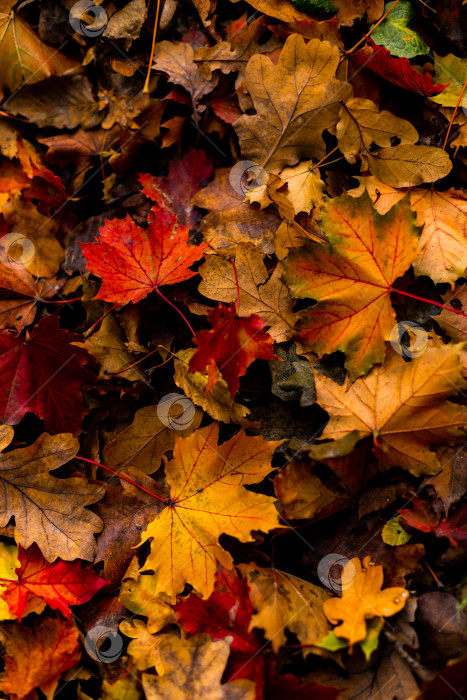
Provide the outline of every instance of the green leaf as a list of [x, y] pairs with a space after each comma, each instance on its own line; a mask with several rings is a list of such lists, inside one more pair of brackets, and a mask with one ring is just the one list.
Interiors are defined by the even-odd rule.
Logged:
[[293, 6], [297, 9], [304, 12], [309, 14], [324, 13], [335, 13], [338, 9], [333, 5], [332, 0], [292, 0]]
[[395, 517], [387, 522], [383, 528], [382, 535], [383, 542], [392, 546], [398, 546], [406, 543], [411, 539], [411, 535], [407, 533], [400, 523], [399, 518]]
[[[460, 96], [464, 84], [467, 78], [467, 60], [459, 58], [453, 54], [449, 54], [444, 57], [439, 56], [435, 52], [435, 67], [434, 82], [439, 83], [448, 84], [445, 90], [438, 95], [429, 98], [433, 101], [446, 107], [455, 107]], [[460, 104], [461, 107], [467, 108], [467, 92], [466, 90]]]
[[326, 637], [316, 644], [316, 646], [325, 649], [329, 651], [337, 651], [341, 649], [349, 647], [348, 641], [337, 637], [335, 633], [332, 631], [326, 635]]
[[[410, 26], [415, 16], [415, 12], [413, 7], [410, 2], [403, 1], [398, 3], [381, 24], [372, 32], [371, 37], [376, 44], [383, 46], [390, 51], [393, 56], [401, 57], [412, 58], [429, 52], [429, 47]], [[385, 12], [394, 4], [394, 0], [385, 4]]]
[[360, 644], [362, 650], [365, 656], [366, 661], [369, 662], [372, 654], [378, 647], [380, 633], [384, 624], [384, 620], [381, 618], [375, 618], [367, 622], [367, 636]]

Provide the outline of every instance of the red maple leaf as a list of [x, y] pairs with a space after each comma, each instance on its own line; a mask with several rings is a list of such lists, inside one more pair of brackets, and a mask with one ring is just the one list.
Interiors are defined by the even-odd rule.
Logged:
[[52, 433], [69, 432], [79, 434], [83, 416], [88, 410], [83, 399], [81, 388], [83, 384], [92, 382], [95, 376], [82, 366], [92, 361], [87, 351], [71, 343], [83, 340], [80, 335], [69, 332], [59, 327], [58, 317], [54, 315], [41, 319], [32, 331], [23, 338], [8, 331], [0, 332], [0, 418], [3, 423], [14, 425], [20, 422], [27, 412], [31, 411], [44, 421], [46, 429]]
[[206, 245], [194, 246], [188, 244], [188, 227], [176, 226], [176, 217], [159, 203], [152, 208], [148, 216], [149, 226], [145, 229], [137, 225], [127, 214], [126, 219], [107, 221], [99, 231], [100, 235], [96, 243], [80, 243], [87, 261], [88, 267], [93, 274], [102, 278], [103, 283], [96, 298], [122, 305], [132, 302], [136, 303], [161, 286], [184, 281], [197, 274], [188, 268], [203, 255]]
[[212, 330], [202, 330], [195, 334], [194, 339], [199, 348], [192, 357], [189, 364], [189, 372], [199, 371], [204, 373], [208, 367], [209, 375], [207, 390], [211, 391], [220, 370], [233, 398], [239, 388], [239, 377], [244, 375], [249, 365], [256, 359], [272, 360], [277, 358], [273, 350], [273, 338], [262, 330], [267, 324], [262, 321], [258, 315], [254, 314], [247, 317], [237, 317], [235, 303], [230, 303], [229, 307], [221, 304], [208, 313], [208, 321], [213, 326]]
[[376, 44], [369, 38], [367, 43], [363, 48], [351, 55], [351, 60], [361, 67], [365, 67], [392, 83], [404, 89], [427, 96], [435, 95], [443, 91], [447, 86], [443, 84], [434, 84], [432, 75], [428, 72], [422, 73], [416, 72], [406, 57], [395, 57], [385, 48]]
[[51, 564], [45, 559], [37, 546], [33, 545], [26, 550], [19, 546], [18, 555], [20, 565], [15, 571], [19, 580], [6, 582], [2, 578], [2, 584], [6, 590], [2, 593], [2, 597], [7, 603], [11, 612], [17, 616], [20, 623], [27, 605], [33, 600], [38, 598], [42, 600], [52, 608], [60, 610], [67, 619], [71, 617], [70, 605], [77, 605], [87, 602], [108, 582], [101, 578], [91, 569], [82, 569], [81, 562], [77, 560], [71, 562], [57, 561]]
[[247, 581], [239, 577], [234, 570], [230, 571], [219, 568], [217, 572], [215, 590], [208, 599], [204, 600], [193, 593], [186, 598], [180, 599], [175, 609], [177, 619], [182, 625], [184, 629], [190, 636], [208, 632], [214, 640], [232, 637], [230, 660], [227, 669], [228, 681], [243, 678], [252, 679], [256, 684], [257, 699], [263, 696], [264, 678], [264, 658], [259, 654], [261, 647], [259, 639], [255, 632], [250, 632], [249, 627], [253, 610], [250, 600]]

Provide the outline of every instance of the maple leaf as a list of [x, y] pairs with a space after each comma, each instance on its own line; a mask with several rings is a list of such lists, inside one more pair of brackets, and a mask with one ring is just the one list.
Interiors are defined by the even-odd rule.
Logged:
[[140, 228], [129, 216], [121, 220], [106, 221], [104, 226], [99, 230], [100, 236], [96, 243], [80, 244], [91, 272], [104, 280], [96, 298], [122, 305], [138, 302], [160, 286], [184, 281], [197, 274], [188, 268], [203, 255], [206, 245], [190, 246], [188, 242], [188, 228], [183, 226], [176, 227], [175, 216], [156, 204], [151, 210], [148, 218], [149, 224], [147, 229]]
[[143, 674], [142, 679], [143, 687], [147, 700], [171, 700], [175, 697], [198, 698], [202, 697], [206, 700], [233, 700], [237, 698], [244, 700], [255, 700], [255, 684], [245, 678], [221, 685], [221, 679], [229, 656], [230, 644], [228, 640], [212, 641], [207, 633], [189, 639], [181, 639], [174, 635], [165, 635], [161, 640], [159, 646], [159, 658], [156, 662], [157, 676]]
[[[284, 572], [275, 569], [259, 568], [252, 564], [240, 564], [238, 568], [248, 581], [253, 608], [257, 611], [251, 619], [250, 628], [256, 627], [263, 629], [266, 637], [270, 641], [275, 654], [286, 642], [285, 628], [287, 628], [296, 635], [302, 644], [311, 646], [321, 641], [330, 632], [330, 627], [323, 613], [323, 603], [329, 595], [320, 587]], [[310, 653], [310, 649], [305, 646], [303, 652], [305, 656]]]
[[[98, 516], [83, 507], [102, 498], [103, 489], [90, 484], [83, 478], [58, 479], [50, 475], [49, 471], [56, 469], [71, 459], [78, 451], [78, 441], [68, 434], [51, 436], [43, 433], [32, 446], [8, 452], [0, 456], [0, 478], [3, 488], [0, 504], [0, 526], [6, 525], [11, 517], [15, 516], [15, 540], [26, 549], [33, 543], [37, 543], [46, 559], [52, 561], [59, 557], [66, 560], [78, 558], [92, 561], [96, 549], [93, 535], [102, 528], [102, 523]], [[9, 426], [2, 426], [0, 432], [0, 449], [5, 449], [13, 439], [13, 429]]]
[[204, 296], [219, 301], [230, 302], [239, 301], [238, 313], [241, 317], [256, 314], [269, 326], [268, 332], [276, 342], [282, 342], [290, 338], [295, 321], [292, 311], [293, 302], [290, 298], [286, 284], [282, 280], [282, 267], [279, 263], [270, 277], [264, 264], [261, 253], [251, 244], [242, 243], [237, 246], [235, 257], [235, 270], [231, 261], [225, 260], [219, 256], [209, 256], [200, 268], [199, 272], [203, 280], [199, 286], [199, 290]]
[[12, 697], [26, 700], [37, 696], [33, 694], [34, 688], [39, 687], [48, 700], [52, 700], [58, 685], [60, 675], [77, 664], [81, 656], [78, 639], [78, 628], [69, 620], [46, 618], [39, 625], [32, 627], [16, 624], [12, 626], [3, 625], [0, 630], [0, 638], [6, 649], [5, 662], [5, 672], [0, 682], [0, 690]]
[[209, 375], [207, 390], [211, 392], [221, 370], [222, 376], [226, 381], [233, 400], [239, 387], [239, 378], [245, 374], [250, 364], [256, 359], [272, 360], [277, 358], [273, 350], [273, 341], [270, 335], [262, 330], [266, 325], [256, 314], [245, 318], [238, 317], [234, 302], [227, 307], [221, 304], [209, 312], [208, 319], [209, 323], [213, 326], [212, 330], [201, 330], [194, 336], [194, 340], [199, 347], [190, 360], [189, 368], [190, 372], [198, 371], [204, 373], [208, 367]]
[[37, 546], [33, 545], [26, 551], [20, 546], [18, 550], [19, 566], [15, 572], [17, 580], [6, 583], [5, 590], [1, 595], [8, 605], [12, 613], [21, 621], [27, 606], [31, 599], [39, 598], [47, 603], [51, 608], [60, 610], [67, 618], [71, 617], [70, 605], [79, 605], [86, 602], [96, 594], [107, 582], [90, 569], [82, 569], [80, 562], [76, 561], [72, 563], [60, 561], [51, 564], [45, 560]]
[[41, 301], [54, 296], [62, 284], [52, 280], [36, 280], [28, 270], [21, 266], [17, 267], [9, 265], [8, 252], [5, 246], [0, 245], [0, 329], [15, 327], [19, 331], [32, 323], [35, 317], [37, 304]]
[[351, 56], [351, 60], [359, 66], [368, 68], [372, 71], [394, 84], [404, 89], [427, 96], [431, 96], [436, 95], [441, 92], [446, 88], [446, 84], [434, 84], [432, 74], [428, 72], [422, 73], [415, 71], [407, 58], [403, 57], [393, 57], [387, 49], [374, 43], [370, 38], [364, 48], [354, 52]]
[[188, 582], [206, 599], [213, 590], [217, 561], [228, 570], [232, 568], [232, 556], [219, 545], [220, 534], [228, 534], [244, 542], [253, 541], [252, 530], [267, 532], [280, 525], [273, 498], [248, 491], [244, 486], [262, 481], [271, 470], [270, 461], [275, 450], [283, 441], [264, 441], [258, 437], [247, 437], [243, 430], [218, 447], [219, 423], [215, 424], [199, 429], [187, 438], [176, 438], [173, 460], [166, 467], [166, 478], [171, 491], [169, 503], [143, 533], [141, 543], [151, 538], [151, 551], [141, 571], [152, 570], [156, 575], [156, 595], [165, 594], [172, 602]]
[[328, 42], [312, 39], [306, 45], [303, 38], [293, 34], [286, 41], [276, 67], [268, 57], [257, 54], [251, 58], [246, 69], [245, 86], [253, 100], [257, 114], [243, 116], [235, 122], [234, 128], [239, 138], [242, 154], [269, 170], [280, 169], [288, 165], [293, 165], [301, 159], [321, 158], [325, 152], [322, 131], [337, 124], [340, 105], [339, 101], [352, 97], [351, 86], [334, 78], [339, 60], [339, 49]]
[[72, 344], [77, 341], [81, 341], [81, 336], [61, 329], [56, 315], [42, 318], [26, 338], [14, 335], [6, 331], [0, 332], [0, 407], [1, 419], [5, 424], [18, 424], [29, 410], [45, 421], [46, 429], [56, 433], [66, 431], [79, 434], [83, 417], [88, 410], [83, 399], [81, 390], [82, 384], [92, 382], [94, 378], [93, 374], [82, 366], [90, 361], [90, 357], [86, 351]]
[[[430, 189], [410, 188], [410, 205], [417, 215], [417, 224], [423, 227], [419, 243], [419, 252], [413, 263], [416, 274], [429, 276], [436, 282], [453, 282], [464, 274], [467, 267], [467, 200], [463, 192], [451, 189], [444, 192], [437, 192]], [[383, 214], [404, 197], [406, 191], [396, 189], [382, 183], [374, 176], [360, 178], [360, 186], [347, 192], [352, 196], [359, 196], [366, 188], [378, 211]]]
[[292, 293], [299, 298], [312, 297], [319, 303], [302, 313], [297, 338], [320, 357], [339, 349], [346, 354], [346, 367], [352, 380], [364, 374], [376, 363], [384, 361], [385, 343], [397, 321], [390, 300], [391, 288], [396, 279], [406, 272], [417, 253], [418, 233], [412, 212], [407, 201], [400, 203], [383, 216], [376, 211], [368, 195], [364, 193], [358, 200], [344, 194], [327, 202], [322, 211], [321, 227], [328, 237], [330, 244], [327, 248], [309, 243], [297, 250], [292, 250], [285, 263], [285, 275]]
[[60, 75], [80, 65], [75, 61], [65, 56], [55, 49], [43, 43], [30, 27], [13, 14], [0, 13], [0, 62], [3, 68], [0, 83], [0, 92], [2, 97], [5, 88], [13, 92], [24, 83], [34, 83], [45, 79], [52, 75]]
[[341, 598], [330, 598], [323, 602], [323, 610], [326, 616], [332, 624], [342, 623], [334, 629], [334, 633], [338, 636], [349, 640], [351, 647], [357, 642], [365, 639], [367, 634], [366, 619], [378, 616], [387, 617], [394, 615], [404, 608], [409, 595], [406, 589], [399, 587], [393, 587], [382, 590], [383, 580], [383, 565], [374, 565], [370, 556], [363, 558], [363, 566], [357, 557], [351, 559], [344, 567], [341, 578], [344, 583]]
[[466, 386], [462, 376], [461, 345], [429, 346], [424, 354], [407, 364], [398, 353], [391, 353], [385, 366], [374, 368], [367, 377], [358, 379], [348, 390], [326, 377], [316, 374], [315, 379], [318, 403], [330, 414], [331, 418], [321, 437], [336, 439], [347, 435], [354, 430], [359, 430], [360, 437], [373, 436], [373, 451], [384, 469], [397, 465], [416, 475], [437, 473], [442, 468], [438, 458], [430, 448], [432, 444], [465, 439], [466, 407], [450, 403], [446, 399]]

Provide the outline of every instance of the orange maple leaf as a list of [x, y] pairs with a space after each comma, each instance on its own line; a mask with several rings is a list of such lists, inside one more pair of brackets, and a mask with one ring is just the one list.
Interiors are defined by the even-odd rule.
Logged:
[[286, 261], [286, 278], [294, 295], [300, 298], [313, 298], [319, 303], [302, 314], [298, 337], [305, 346], [320, 356], [339, 350], [347, 354], [346, 364], [351, 380], [366, 374], [374, 364], [384, 361], [385, 341], [390, 339], [391, 330], [396, 323], [396, 317], [391, 304], [390, 294], [393, 283], [407, 271], [417, 254], [418, 230], [415, 224], [415, 214], [411, 211], [408, 200], [401, 202], [383, 216], [376, 211], [366, 191], [358, 200], [346, 194], [328, 201], [323, 210], [321, 225], [331, 244], [327, 247], [310, 243], [299, 249], [292, 250]]
[[126, 219], [107, 221], [99, 231], [100, 235], [98, 242], [81, 245], [89, 267], [92, 273], [102, 278], [103, 283], [96, 298], [122, 305], [132, 302], [136, 303], [161, 286], [184, 281], [197, 274], [188, 268], [203, 255], [206, 245], [192, 246], [188, 244], [188, 227], [176, 225], [176, 217], [166, 209], [157, 204], [152, 207], [148, 217], [149, 225], [147, 229], [140, 227], [127, 214]]

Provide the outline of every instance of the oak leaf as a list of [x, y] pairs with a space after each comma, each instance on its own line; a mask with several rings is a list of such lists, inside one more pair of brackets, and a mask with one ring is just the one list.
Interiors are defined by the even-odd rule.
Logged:
[[433, 444], [465, 440], [467, 413], [467, 408], [448, 402], [447, 398], [466, 386], [462, 376], [461, 345], [429, 346], [424, 354], [408, 363], [397, 353], [391, 352], [385, 365], [374, 369], [367, 377], [358, 379], [348, 390], [324, 376], [316, 374], [315, 379], [318, 403], [330, 414], [331, 418], [323, 433], [324, 438], [338, 439], [357, 429], [362, 437], [373, 436], [373, 450], [384, 470], [397, 465], [416, 475], [437, 473], [442, 468], [438, 458], [431, 448]]
[[[95, 485], [88, 484], [85, 478], [58, 479], [50, 475], [48, 471], [55, 470], [75, 456], [79, 446], [77, 440], [68, 434], [51, 436], [44, 433], [31, 446], [14, 450], [2, 455], [0, 459], [0, 481], [3, 487], [0, 505], [0, 526], [6, 525], [11, 517], [15, 516], [15, 540], [26, 549], [35, 541], [47, 560], [52, 562], [59, 557], [67, 561], [75, 559], [93, 560], [96, 548], [93, 534], [103, 528], [99, 517], [83, 507], [99, 500], [103, 494], [103, 489]], [[5, 449], [13, 439], [13, 429], [9, 426], [2, 426], [0, 433], [0, 448]]]
[[239, 138], [242, 154], [268, 170], [279, 170], [286, 166], [291, 166], [304, 159], [321, 158], [325, 153], [322, 131], [337, 124], [340, 107], [339, 100], [349, 99], [352, 95], [352, 86], [336, 79], [335, 75], [339, 61], [339, 49], [329, 42], [312, 39], [307, 45], [303, 38], [294, 34], [286, 40], [276, 67], [268, 57], [257, 54], [251, 58], [246, 69], [245, 86], [252, 97], [257, 115], [245, 115], [235, 122], [234, 128]]
[[243, 430], [218, 447], [219, 423], [199, 429], [187, 438], [176, 438], [173, 460], [166, 466], [166, 477], [170, 490], [170, 501], [142, 535], [141, 543], [151, 538], [151, 551], [141, 571], [154, 570], [156, 577], [156, 595], [164, 594], [172, 602], [188, 582], [206, 599], [213, 590], [217, 562], [229, 570], [233, 565], [232, 557], [219, 543], [220, 534], [228, 534], [244, 542], [253, 541], [252, 530], [267, 532], [279, 525], [278, 513], [274, 505], [274, 499], [245, 489], [244, 485], [257, 483], [263, 480], [271, 470], [270, 461], [275, 450], [283, 441], [264, 441], [258, 437], [247, 437]]
[[236, 72], [237, 76], [235, 83], [235, 90], [241, 90], [247, 64], [252, 56], [258, 54], [270, 54], [281, 45], [275, 37], [269, 38], [266, 42], [260, 41], [267, 28], [267, 18], [263, 15], [248, 24], [243, 18], [232, 24], [236, 26], [228, 27], [226, 39], [211, 47], [201, 47], [195, 50], [194, 59], [197, 64], [201, 74], [207, 79], [211, 79], [213, 71], [218, 70], [225, 74]]
[[147, 617], [147, 631], [151, 634], [157, 633], [167, 625], [175, 622], [174, 610], [171, 606], [156, 595], [156, 576], [149, 574], [139, 574], [139, 564], [135, 556], [123, 578], [120, 591], [119, 600], [127, 609], [136, 614]]
[[61, 75], [79, 65], [76, 61], [67, 57], [55, 49], [42, 42], [29, 26], [14, 15], [0, 13], [0, 63], [2, 67], [2, 76], [0, 80], [0, 97], [7, 88], [11, 93], [24, 84], [29, 84], [43, 80], [53, 75]]
[[204, 264], [200, 267], [199, 272], [203, 280], [199, 286], [199, 290], [204, 296], [218, 301], [231, 302], [239, 301], [238, 313], [242, 316], [256, 314], [269, 326], [268, 332], [276, 342], [283, 342], [291, 337], [295, 319], [292, 313], [293, 302], [290, 297], [286, 284], [282, 281], [282, 267], [279, 263], [270, 277], [263, 262], [261, 253], [251, 244], [242, 243], [237, 246], [235, 257], [236, 275], [232, 262], [217, 256], [209, 256]]
[[196, 351], [194, 348], [178, 351], [174, 359], [174, 380], [177, 386], [181, 388], [187, 397], [209, 414], [213, 419], [227, 423], [231, 421], [247, 427], [250, 423], [246, 417], [250, 412], [247, 407], [235, 402], [232, 398], [226, 382], [221, 376], [215, 382], [212, 388], [212, 392], [207, 392], [207, 386], [210, 375], [199, 372], [189, 372], [189, 363]]
[[207, 368], [209, 376], [207, 387], [207, 391], [211, 392], [221, 370], [222, 376], [226, 381], [233, 400], [239, 387], [239, 378], [245, 374], [250, 364], [256, 359], [272, 360], [277, 358], [273, 350], [273, 342], [271, 336], [263, 330], [266, 325], [256, 314], [246, 317], [238, 317], [234, 302], [228, 307], [221, 305], [211, 311], [208, 316], [208, 322], [213, 326], [212, 330], [200, 330], [194, 337], [194, 341], [199, 347], [190, 360], [189, 368], [190, 372], [198, 371], [204, 374]]
[[285, 263], [286, 279], [293, 295], [302, 298], [311, 297], [319, 303], [302, 313], [298, 334], [300, 341], [319, 356], [339, 350], [347, 354], [346, 366], [352, 379], [366, 373], [376, 363], [383, 362], [386, 342], [396, 321], [390, 298], [391, 285], [406, 272], [416, 255], [418, 242], [418, 231], [415, 225], [415, 217], [407, 201], [400, 203], [383, 216], [376, 211], [369, 196], [365, 194], [357, 200], [344, 194], [329, 201], [322, 210], [321, 227], [328, 237], [330, 245], [326, 247], [310, 243], [300, 249], [292, 250]]
[[379, 110], [378, 105], [368, 99], [362, 98], [354, 98], [342, 104], [339, 117], [339, 121], [336, 126], [336, 134], [338, 141], [339, 149], [350, 163], [356, 162], [355, 154], [368, 150], [373, 143], [383, 147], [391, 147], [393, 138], [398, 138], [401, 144], [415, 144], [419, 136], [417, 131], [410, 122], [394, 115], [386, 110]]
[[75, 346], [72, 342], [81, 341], [81, 336], [60, 328], [57, 315], [42, 318], [26, 338], [14, 335], [6, 331], [0, 332], [0, 412], [2, 422], [13, 425], [19, 423], [29, 410], [45, 421], [46, 429], [52, 432], [71, 432], [79, 434], [83, 417], [88, 410], [84, 402], [81, 389], [82, 385], [93, 381], [94, 375], [82, 366], [91, 360], [86, 350]]
[[92, 569], [82, 569], [80, 561], [69, 562], [59, 561], [51, 564], [45, 560], [37, 546], [34, 545], [25, 551], [20, 545], [18, 552], [19, 566], [14, 573], [18, 580], [8, 582], [2, 595], [12, 612], [20, 622], [29, 603], [33, 600], [39, 598], [52, 608], [60, 610], [67, 619], [71, 617], [70, 605], [79, 605], [86, 602], [96, 594], [108, 582], [99, 577]]
[[[452, 284], [456, 279], [463, 276], [467, 266], [467, 198], [463, 192], [452, 189], [445, 191], [438, 191], [420, 188], [410, 188], [410, 205], [417, 215], [417, 225], [423, 226], [419, 244], [419, 252], [413, 263], [416, 274], [429, 276], [436, 282], [448, 282]], [[404, 197], [406, 191], [394, 188], [381, 182], [374, 176], [360, 178], [360, 187], [347, 191], [349, 195], [358, 197], [366, 188], [380, 214], [384, 214], [393, 206]]]
[[39, 687], [48, 700], [52, 700], [58, 685], [61, 674], [74, 666], [79, 662], [81, 654], [78, 639], [78, 629], [71, 621], [51, 618], [45, 618], [39, 625], [32, 627], [16, 624], [12, 626], [3, 625], [0, 631], [0, 639], [6, 648], [5, 663], [5, 672], [0, 683], [0, 690], [13, 698], [28, 700], [37, 696], [33, 694], [34, 688]]
[[143, 687], [147, 700], [172, 700], [176, 697], [182, 700], [201, 697], [206, 700], [255, 700], [255, 684], [245, 678], [221, 685], [221, 680], [229, 656], [230, 642], [226, 640], [212, 641], [208, 633], [188, 639], [181, 639], [174, 635], [165, 635], [161, 640], [159, 646], [159, 657], [156, 661], [157, 676], [143, 674], [142, 679]]
[[287, 184], [287, 195], [289, 200], [293, 207], [295, 216], [301, 212], [309, 213], [311, 209], [321, 207], [324, 201], [324, 194], [325, 184], [321, 178], [319, 169], [315, 168], [312, 161], [303, 161], [294, 167], [283, 169], [280, 174], [280, 179]]
[[[253, 607], [256, 611], [251, 620], [250, 629], [255, 627], [263, 629], [266, 637], [270, 641], [275, 654], [286, 642], [285, 628], [287, 628], [297, 636], [301, 644], [314, 645], [322, 640], [330, 631], [330, 627], [323, 613], [323, 603], [328, 598], [328, 594], [321, 587], [276, 569], [259, 568], [252, 564], [240, 564], [238, 568], [247, 579], [250, 589], [250, 597]], [[303, 647], [304, 656], [312, 652], [309, 648]]]
[[92, 273], [102, 278], [103, 283], [96, 298], [122, 305], [138, 302], [160, 286], [184, 281], [197, 274], [188, 268], [203, 255], [205, 246], [192, 246], [188, 244], [188, 228], [183, 226], [176, 227], [176, 217], [158, 205], [154, 205], [148, 217], [149, 227], [144, 229], [137, 225], [127, 214], [126, 219], [107, 221], [100, 231], [100, 236], [96, 243], [81, 244], [88, 266]]
[[393, 587], [382, 590], [383, 580], [383, 565], [374, 565], [369, 555], [363, 559], [363, 566], [358, 558], [352, 558], [344, 567], [341, 578], [343, 582], [342, 598], [331, 597], [323, 603], [323, 610], [329, 621], [333, 624], [342, 623], [334, 629], [334, 633], [338, 636], [349, 640], [351, 646], [365, 638], [367, 634], [366, 620], [377, 616], [386, 617], [392, 616], [399, 612], [403, 609], [410, 593], [406, 589], [399, 587]]

